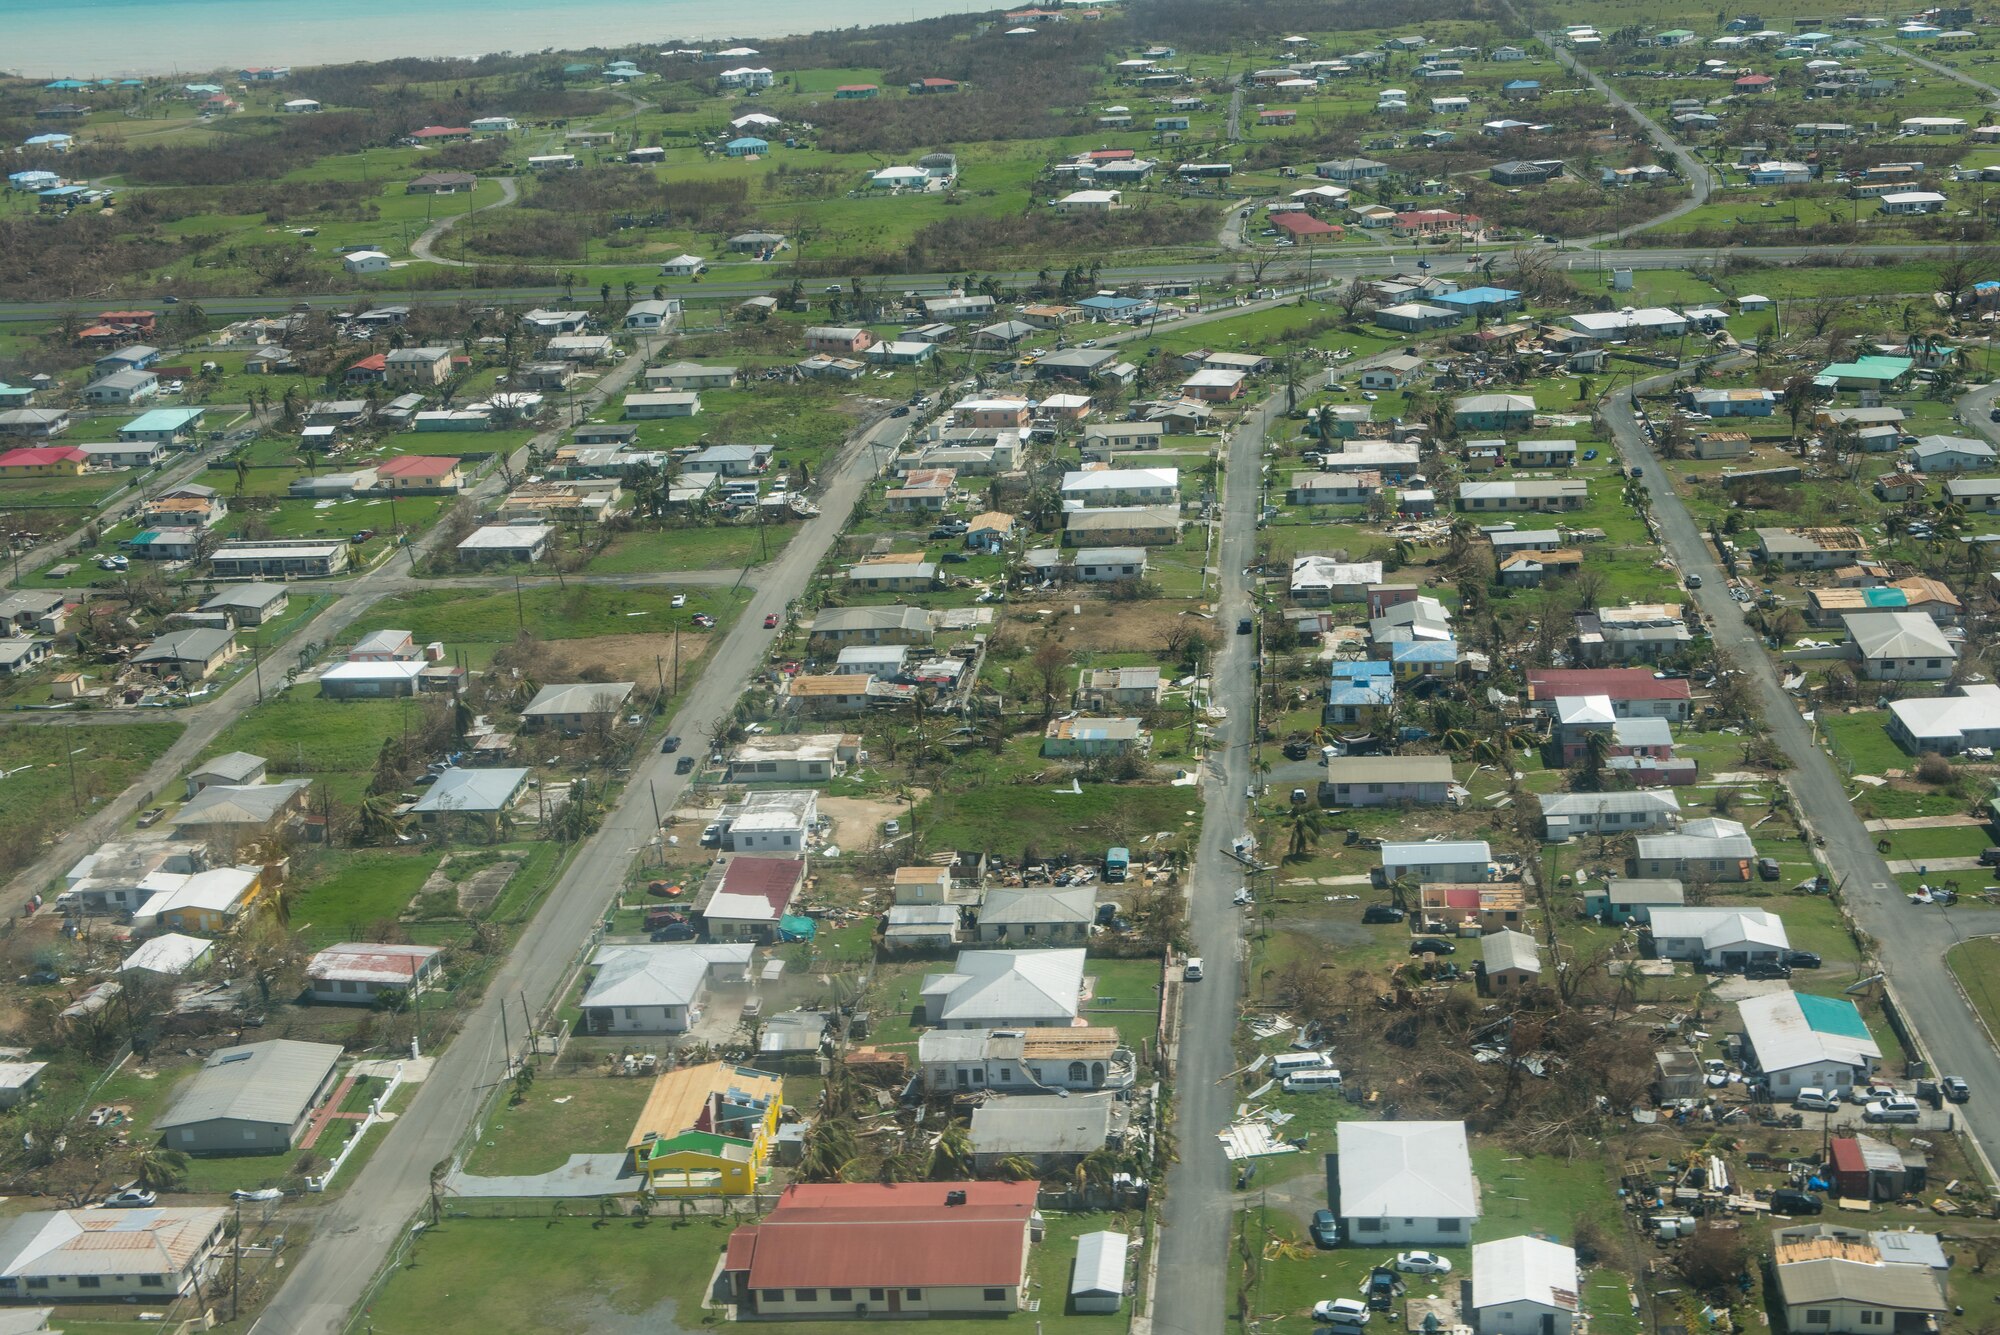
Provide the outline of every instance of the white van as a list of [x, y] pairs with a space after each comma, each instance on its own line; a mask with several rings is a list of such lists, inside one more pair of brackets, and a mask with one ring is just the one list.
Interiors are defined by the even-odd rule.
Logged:
[[1824, 1111], [1838, 1109], [1840, 1100], [1834, 1093], [1815, 1087], [1806, 1087], [1799, 1090], [1793, 1101], [1793, 1106], [1798, 1109]]
[[1328, 1069], [1301, 1071], [1284, 1077], [1282, 1088], [1288, 1093], [1339, 1090], [1342, 1086], [1341, 1071]]
[[1332, 1054], [1324, 1052], [1293, 1052], [1276, 1055], [1272, 1060], [1271, 1069], [1274, 1074], [1282, 1076], [1301, 1071], [1333, 1069]]

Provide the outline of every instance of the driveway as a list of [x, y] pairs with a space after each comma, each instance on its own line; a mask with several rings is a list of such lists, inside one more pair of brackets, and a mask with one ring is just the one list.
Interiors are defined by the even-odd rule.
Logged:
[[543, 1174], [481, 1177], [454, 1170], [447, 1180], [447, 1192], [460, 1197], [525, 1198], [587, 1197], [638, 1192], [643, 1179], [629, 1171], [629, 1155], [621, 1153], [573, 1154], [562, 1167]]

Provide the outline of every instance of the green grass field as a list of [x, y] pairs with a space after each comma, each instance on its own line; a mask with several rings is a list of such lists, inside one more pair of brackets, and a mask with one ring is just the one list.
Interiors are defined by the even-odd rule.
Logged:
[[739, 601], [729, 590], [689, 587], [685, 608], [673, 609], [669, 602], [676, 590], [664, 588], [623, 589], [578, 584], [565, 588], [546, 582], [517, 592], [510, 588], [490, 593], [463, 589], [448, 589], [405, 594], [381, 602], [351, 630], [354, 636], [385, 628], [409, 628], [421, 643], [440, 639], [449, 644], [497, 644], [512, 641], [524, 628], [545, 639], [557, 639], [667, 632], [677, 619], [685, 626], [692, 615], [703, 611], [720, 618]]
[[176, 721], [39, 727], [0, 724], [0, 870], [29, 862], [45, 838], [57, 837], [102, 802], [120, 793], [178, 739], [184, 726]]
[[490, 1117], [481, 1141], [468, 1158], [466, 1171], [473, 1175], [498, 1176], [544, 1173], [562, 1166], [571, 1154], [619, 1152], [626, 1147], [636, 1119], [652, 1088], [651, 1079], [595, 1076], [538, 1078], [524, 1103], [505, 1103]]

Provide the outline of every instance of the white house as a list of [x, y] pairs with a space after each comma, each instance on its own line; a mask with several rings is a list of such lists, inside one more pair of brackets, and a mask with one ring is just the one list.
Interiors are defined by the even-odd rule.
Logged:
[[951, 971], [927, 974], [922, 981], [920, 995], [926, 1021], [934, 1027], [952, 1029], [1058, 1027], [1072, 1024], [1080, 1003], [1086, 952], [1078, 948], [1049, 950], [961, 950]]
[[1842, 617], [1864, 677], [1870, 680], [1936, 681], [1950, 678], [1959, 652], [1931, 617], [1919, 611], [1851, 613]]
[[1732, 906], [1659, 906], [1649, 912], [1656, 955], [1662, 958], [1694, 961], [1711, 970], [1737, 970], [1752, 962], [1773, 962], [1781, 959], [1791, 949], [1782, 919], [1766, 910]]
[[1376, 873], [1384, 885], [1410, 876], [1422, 883], [1440, 882], [1473, 883], [1495, 880], [1497, 872], [1489, 842], [1479, 841], [1384, 842], [1380, 849], [1381, 864]]
[[1842, 1097], [1856, 1084], [1865, 1083], [1883, 1056], [1855, 1005], [1847, 999], [1796, 993], [1786, 989], [1737, 1002], [1747, 1056], [1766, 1078], [1773, 1100], [1790, 1101], [1801, 1088], [1819, 1088]]
[[1522, 1235], [1476, 1244], [1472, 1250], [1472, 1310], [1478, 1335], [1570, 1335], [1579, 1309], [1580, 1283], [1575, 1249], [1538, 1237]]
[[702, 1001], [711, 985], [742, 980], [755, 948], [751, 942], [702, 944], [690, 943], [602, 946], [593, 960], [593, 976], [581, 1004], [584, 1030], [594, 1034], [623, 1033], [682, 1033], [700, 1018]]
[[1339, 1210], [1348, 1240], [1360, 1245], [1378, 1247], [1394, 1245], [1465, 1246], [1473, 1224], [1480, 1214], [1479, 1189], [1473, 1174], [1463, 1122], [1434, 1121], [1363, 1122], [1349, 1121], [1337, 1124]]
[[1680, 813], [1679, 799], [1669, 790], [1654, 789], [1622, 792], [1538, 794], [1545, 826], [1545, 840], [1559, 843], [1574, 835], [1593, 834], [1604, 836], [1672, 828]]
[[386, 271], [391, 265], [390, 257], [386, 253], [376, 250], [363, 250], [348, 253], [343, 259], [343, 267], [348, 273], [360, 274]]

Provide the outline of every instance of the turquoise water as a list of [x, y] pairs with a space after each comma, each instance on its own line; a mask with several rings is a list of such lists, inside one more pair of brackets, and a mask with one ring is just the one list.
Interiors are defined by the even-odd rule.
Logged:
[[770, 0], [748, 10], [698, 0], [439, 0], [0, 0], [0, 69], [30, 77], [96, 77], [190, 73], [255, 66], [323, 64], [411, 56], [454, 56], [658, 42], [662, 47], [721, 38], [765, 38], [992, 8], [992, 0]]

